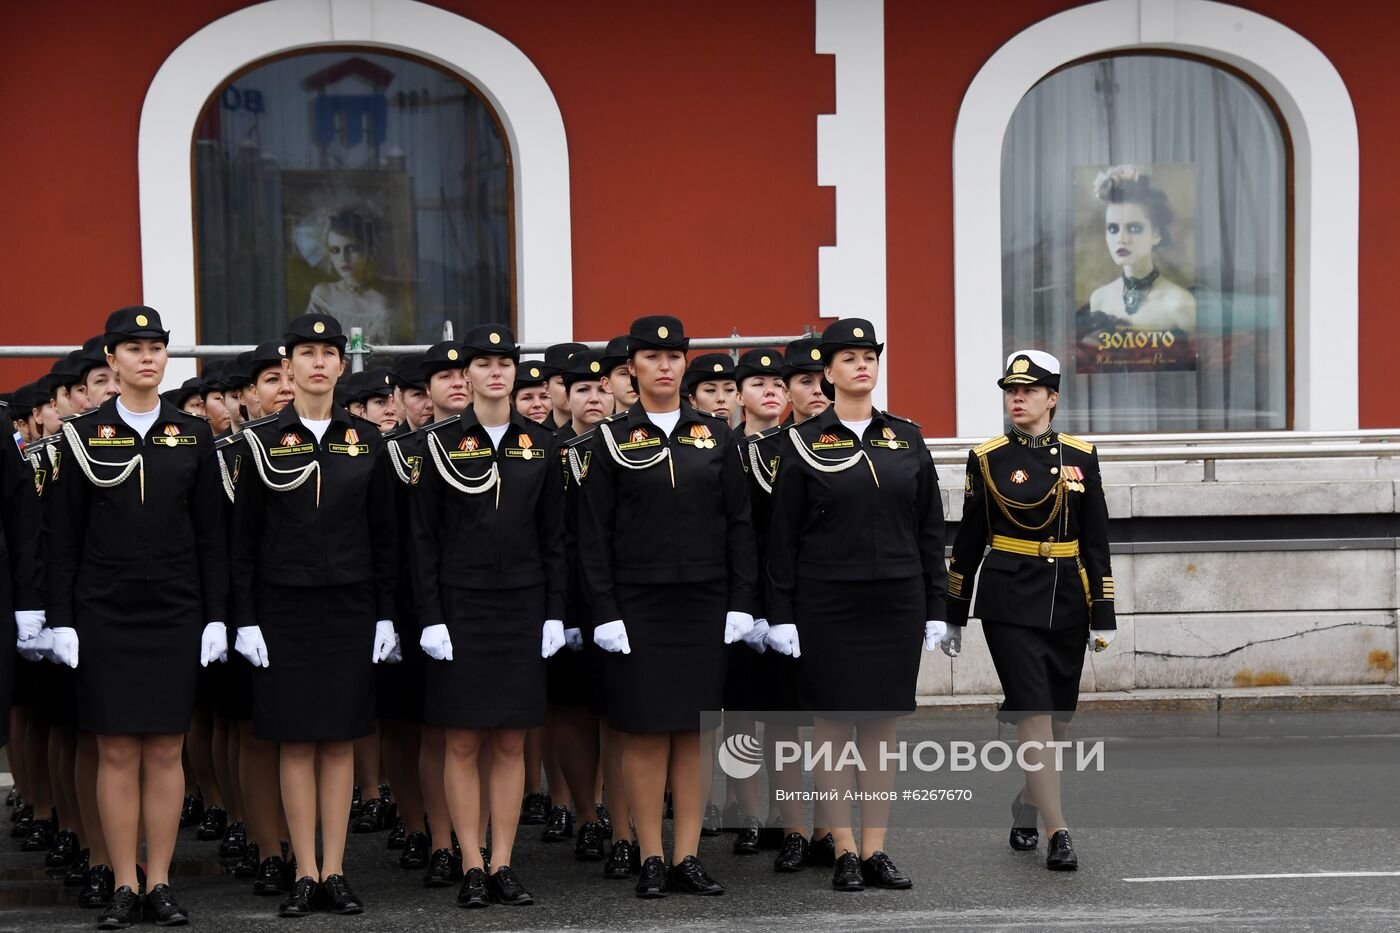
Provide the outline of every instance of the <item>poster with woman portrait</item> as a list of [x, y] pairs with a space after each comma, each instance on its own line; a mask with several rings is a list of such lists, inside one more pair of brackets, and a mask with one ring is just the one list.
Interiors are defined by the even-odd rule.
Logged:
[[1145, 165], [1079, 166], [1074, 168], [1075, 220], [1076, 372], [1081, 373], [1194, 371], [1197, 366], [1197, 316], [1194, 233], [1196, 192], [1194, 166], [1187, 163]]
[[310, 311], [334, 315], [348, 334], [353, 327], [360, 327], [367, 344], [413, 343], [415, 303], [415, 249], [413, 241], [411, 176], [406, 172], [389, 170], [361, 171], [289, 170], [282, 172], [283, 215], [288, 313], [293, 316]]

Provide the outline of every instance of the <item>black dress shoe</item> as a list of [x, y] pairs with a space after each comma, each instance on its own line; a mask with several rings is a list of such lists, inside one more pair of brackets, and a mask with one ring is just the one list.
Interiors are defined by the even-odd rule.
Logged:
[[1073, 848], [1068, 830], [1058, 830], [1049, 839], [1046, 865], [1049, 870], [1060, 871], [1070, 871], [1077, 870], [1078, 866], [1077, 856]]
[[351, 890], [343, 874], [332, 874], [323, 879], [321, 886], [321, 892], [325, 908], [328, 912], [339, 915], [352, 915], [364, 913], [364, 904]]
[[794, 873], [802, 870], [807, 859], [809, 847], [807, 839], [801, 833], [793, 832], [786, 836], [780, 851], [774, 862], [774, 870], [779, 873]]
[[380, 831], [386, 828], [386, 815], [390, 804], [384, 797], [370, 799], [364, 802], [358, 817], [351, 826], [351, 833], [371, 833]]
[[145, 915], [159, 927], [180, 926], [188, 923], [188, 915], [175, 900], [169, 884], [158, 884], [145, 897]]
[[534, 903], [532, 896], [528, 893], [510, 866], [502, 865], [486, 878], [486, 890], [490, 900], [509, 906], [526, 906]]
[[863, 891], [865, 887], [860, 860], [855, 853], [847, 851], [837, 858], [834, 867], [832, 881], [832, 888], [837, 891], [848, 892]]
[[211, 806], [205, 810], [203, 817], [196, 829], [196, 839], [202, 841], [210, 841], [223, 839], [228, 828], [227, 813], [223, 808]]
[[179, 823], [180, 829], [198, 825], [203, 816], [204, 806], [202, 798], [194, 795], [186, 795], [183, 801]]
[[314, 911], [318, 893], [318, 883], [309, 876], [304, 876], [296, 881], [288, 897], [279, 904], [278, 911], [278, 917], [304, 917], [309, 915]]
[[595, 820], [605, 841], [611, 840], [613, 833], [613, 822], [607, 807], [602, 803], [595, 803]]
[[464, 873], [463, 881], [456, 898], [457, 906], [465, 908], [475, 908], [490, 906], [487, 891], [487, 874], [481, 869], [473, 867]]
[[641, 863], [640, 876], [635, 888], [636, 897], [645, 899], [665, 897], [667, 890], [667, 871], [661, 856], [650, 856]]
[[261, 860], [253, 879], [252, 891], [255, 895], [268, 896], [286, 893], [290, 888], [288, 873], [288, 864], [281, 856], [273, 855]]
[[753, 855], [759, 852], [759, 841], [763, 827], [756, 817], [748, 817], [739, 831], [733, 846], [733, 854], [738, 855]]
[[68, 867], [63, 879], [63, 886], [68, 887], [80, 887], [84, 885], [89, 867], [90, 850], [85, 848], [80, 851], [78, 857]]
[[448, 887], [456, 882], [460, 871], [450, 849], [443, 848], [432, 851], [423, 880], [423, 886], [430, 888]]
[[575, 859], [579, 861], [601, 861], [606, 857], [603, 835], [597, 823], [593, 821], [587, 821], [580, 827], [576, 841], [575, 854]]
[[142, 906], [140, 896], [128, 886], [124, 885], [114, 892], [110, 904], [99, 919], [98, 930], [117, 930], [126, 929], [142, 919]]
[[867, 885], [889, 889], [907, 889], [913, 886], [912, 880], [899, 871], [887, 854], [882, 851], [878, 851], [869, 858], [862, 861], [861, 868], [863, 878]]
[[668, 875], [668, 889], [684, 893], [705, 896], [721, 895], [725, 893], [723, 886], [708, 875], [697, 857], [692, 855], [685, 857], [681, 862], [670, 867]]
[[555, 806], [551, 808], [546, 826], [541, 835], [541, 841], [553, 843], [560, 842], [573, 836], [573, 817], [571, 812], [568, 808], [561, 806]]
[[31, 830], [21, 844], [21, 850], [27, 852], [48, 851], [54, 845], [56, 828], [53, 821], [49, 819], [34, 819], [31, 824]]
[[1027, 851], [1036, 849], [1038, 845], [1038, 836], [1037, 821], [1039, 816], [1038, 807], [1022, 802], [1022, 790], [1018, 792], [1011, 805], [1012, 825], [1009, 835], [1009, 844], [1014, 850]]
[[551, 809], [549, 797], [541, 793], [535, 792], [526, 795], [523, 799], [519, 821], [519, 825], [542, 825], [546, 823]]
[[406, 870], [420, 870], [426, 868], [430, 857], [429, 840], [425, 833], [415, 832], [406, 836], [399, 859], [399, 868]]
[[240, 858], [246, 853], [248, 844], [247, 840], [246, 825], [242, 822], [233, 822], [228, 824], [219, 847], [220, 856], [226, 858]]
[[89, 867], [82, 891], [77, 896], [78, 905], [83, 908], [100, 908], [112, 903], [115, 882], [113, 870], [104, 864]]
[[712, 803], [707, 805], [702, 818], [701, 837], [714, 837], [720, 835], [723, 830], [722, 814], [718, 806]]
[[26, 838], [32, 830], [34, 810], [31, 804], [23, 804], [12, 811], [12, 825], [10, 833], [11, 838], [22, 839]]
[[70, 830], [62, 830], [57, 833], [51, 846], [45, 858], [45, 865], [50, 868], [66, 867], [72, 864], [79, 858], [80, 850], [77, 834]]
[[835, 867], [836, 856], [833, 835], [829, 832], [820, 839], [814, 838], [809, 842], [807, 864], [816, 867]]
[[638, 857], [635, 843], [627, 839], [621, 839], [613, 842], [610, 854], [603, 868], [603, 877], [610, 879], [627, 879], [634, 873], [633, 866]]
[[361, 790], [359, 784], [353, 785], [352, 798], [349, 815], [349, 820], [352, 824], [359, 817], [363, 804]]
[[257, 843], [248, 843], [244, 855], [238, 860], [233, 869], [234, 877], [245, 880], [256, 878], [261, 863], [259, 847]]
[[407, 836], [406, 823], [401, 819], [396, 819], [392, 828], [386, 840], [386, 848], [390, 850], [401, 850], [405, 847]]

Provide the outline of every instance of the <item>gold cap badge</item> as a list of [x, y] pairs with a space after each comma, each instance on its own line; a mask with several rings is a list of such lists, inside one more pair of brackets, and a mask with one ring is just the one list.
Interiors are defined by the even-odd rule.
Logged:
[[865, 336], [863, 328], [855, 327], [852, 332], [854, 337], [860, 338]]
[[723, 365], [718, 363], [713, 365], [713, 372], [723, 372]]
[[318, 334], [324, 333], [326, 329], [324, 322], [316, 321], [313, 326], [313, 331]]
[[533, 378], [537, 378], [540, 374], [538, 367], [531, 367], [530, 372], [530, 376]]
[[763, 355], [760, 360], [761, 364], [765, 366], [771, 365], [771, 358], [767, 355]]
[[493, 332], [489, 335], [489, 340], [493, 345], [501, 343], [501, 338], [499, 333]]
[[447, 350], [447, 358], [450, 360], [457, 360], [459, 355], [457, 350], [455, 348]]
[[149, 322], [147, 317], [143, 314], [138, 314], [135, 319], [136, 324], [143, 327], [148, 325]]
[[1013, 373], [1019, 374], [1026, 373], [1030, 367], [1030, 361], [1023, 357], [1013, 361], [1012, 368]]
[[810, 356], [812, 360], [816, 361], [821, 359], [821, 354], [819, 349], [813, 348], [810, 352]]
[[600, 372], [601, 368], [600, 363], [596, 361], [590, 362], [590, 371], [595, 373]]
[[286, 352], [285, 347], [280, 345], [279, 344], [278, 351], [279, 356], [285, 356]]
[[664, 339], [669, 336], [669, 330], [665, 325], [658, 327], [657, 332], [657, 336]]

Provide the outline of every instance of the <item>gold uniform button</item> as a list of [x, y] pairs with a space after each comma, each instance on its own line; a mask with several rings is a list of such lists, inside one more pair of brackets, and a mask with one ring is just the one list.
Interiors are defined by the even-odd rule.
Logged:
[[313, 326], [313, 331], [318, 334], [324, 333], [326, 329], [324, 322], [316, 321]]
[[1050, 454], [1054, 455], [1058, 454], [1058, 448], [1053, 446], [1050, 450]]
[[1049, 470], [1053, 474], [1058, 474], [1059, 470], [1058, 471], [1058, 467], [1053, 467]]

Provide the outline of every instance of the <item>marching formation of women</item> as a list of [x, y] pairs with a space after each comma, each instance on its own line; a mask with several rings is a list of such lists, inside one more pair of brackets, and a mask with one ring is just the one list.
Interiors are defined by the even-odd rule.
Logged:
[[[488, 323], [382, 368], [348, 375], [343, 324], [317, 307], [289, 322], [284, 334], [161, 394], [170, 336], [152, 307], [114, 311], [102, 331], [37, 382], [3, 397], [17, 447], [3, 461], [0, 618], [15, 625], [16, 652], [0, 651], [0, 684], [12, 771], [11, 834], [74, 887], [102, 930], [189, 922], [169, 875], [180, 827], [218, 844], [235, 877], [284, 917], [363, 912], [344, 865], [348, 834], [383, 832], [400, 865], [465, 908], [532, 904], [529, 881], [511, 866], [518, 839], [572, 844], [579, 870], [648, 898], [726, 892], [701, 860], [702, 839], [733, 830], [736, 855], [771, 852], [776, 873], [829, 870], [834, 891], [912, 887], [885, 846], [890, 804], [862, 799], [858, 820], [843, 790], [890, 791], [895, 773], [817, 769], [814, 813], [775, 792], [801, 787], [802, 773], [773, 768], [775, 743], [807, 733], [814, 743], [852, 743], [870, 758], [914, 707], [922, 651], [958, 653], [969, 616], [979, 618], [1006, 697], [998, 714], [1027, 743], [1066, 738], [1086, 650], [1104, 650], [1115, 632], [1107, 514], [1094, 445], [1052, 429], [1061, 374], [1057, 359], [1036, 349], [1013, 352], [998, 379], [1011, 429], [969, 452], [962, 518], [949, 542], [938, 479], [918, 425], [873, 406], [884, 348], [870, 322], [851, 317], [783, 347], [691, 356], [682, 320], [644, 316], [600, 350], [557, 344], [540, 360], [524, 360], [509, 326]], [[1010, 846], [1035, 851], [1044, 826], [1049, 870], [1077, 868], [1055, 769], [1030, 769], [1011, 805]], [[762, 732], [769, 780], [730, 778], [714, 796], [713, 742]]]

